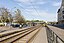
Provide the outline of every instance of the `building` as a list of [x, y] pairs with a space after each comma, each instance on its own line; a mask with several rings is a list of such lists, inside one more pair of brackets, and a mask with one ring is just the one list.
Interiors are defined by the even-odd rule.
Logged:
[[58, 24], [63, 24], [64, 22], [64, 0], [62, 0], [61, 7], [59, 8], [57, 14], [58, 12]]

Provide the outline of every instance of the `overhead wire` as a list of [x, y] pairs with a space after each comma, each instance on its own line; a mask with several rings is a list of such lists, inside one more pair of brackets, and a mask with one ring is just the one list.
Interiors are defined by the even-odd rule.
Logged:
[[37, 10], [34, 6], [30, 0], [30, 2], [31, 4], [38, 15], [38, 16], [43, 17], [41, 16], [40, 16], [39, 12]]
[[[16, 1], [12, 0], [15, 2], [16, 2], [17, 6], [18, 4], [20, 8], [21, 7], [23, 10], [23, 11], [27, 11], [25, 12], [24, 13], [28, 12], [26, 13], [29, 13], [26, 9], [19, 5], [18, 3], [21, 3]], [[31, 18], [33, 16], [33, 18], [33, 19], [37, 17], [34, 16], [32, 14]], [[28, 17], [29, 17], [29, 16], [28, 15]]]

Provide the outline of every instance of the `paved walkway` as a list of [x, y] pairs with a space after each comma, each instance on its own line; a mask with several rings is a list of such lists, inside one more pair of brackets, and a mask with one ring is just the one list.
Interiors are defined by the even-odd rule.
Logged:
[[31, 43], [48, 43], [47, 40], [46, 30], [44, 26], [42, 29], [41, 27], [41, 29], [37, 35], [36, 35], [34, 39]]

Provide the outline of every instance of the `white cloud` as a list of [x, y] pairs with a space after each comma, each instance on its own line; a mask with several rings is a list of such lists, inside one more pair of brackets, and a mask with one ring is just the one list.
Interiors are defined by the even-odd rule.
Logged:
[[[55, 14], [52, 13], [49, 13], [43, 10], [39, 10], [38, 13], [35, 10], [32, 9], [28, 9], [29, 11], [28, 12], [31, 16], [34, 16], [34, 19], [41, 19], [42, 20], [42, 19], [46, 21], [56, 21], [57, 18]], [[38, 13], [39, 13], [39, 14]]]
[[47, 3], [45, 2], [42, 1], [42, 2], [31, 3], [34, 5], [41, 5], [42, 3], [42, 5]]
[[[47, 21], [55, 21], [57, 19], [55, 14], [52, 13], [52, 14], [40, 9], [41, 10], [37, 9], [39, 14], [39, 16], [37, 13], [34, 9], [32, 5], [31, 7], [30, 0], [15, 0], [19, 2], [24, 2], [26, 4], [24, 5], [23, 5], [19, 3], [18, 2], [19, 5], [24, 7], [25, 9], [26, 8], [24, 13], [26, 13], [27, 12], [30, 16], [34, 16], [35, 19], [41, 19], [40, 18]], [[38, 8], [41, 7], [36, 5], [46, 4], [46, 2], [42, 1], [44, 2], [40, 1], [35, 2], [31, 3], [33, 4], [35, 8]], [[58, 2], [59, 3], [55, 2], [51, 5], [55, 6], [59, 6], [61, 4]], [[25, 7], [25, 5], [29, 5], [27, 6]], [[34, 17], [30, 18], [32, 19]], [[30, 19], [29, 16], [28, 18]], [[48, 10], [47, 9], [47, 11], [48, 11]], [[37, 18], [35, 18], [35, 17], [36, 17]]]
[[31, 0], [16, 0], [14, 1], [22, 2], [26, 3], [30, 1]]
[[61, 2], [54, 2], [52, 5], [56, 7], [61, 5]]
[[[33, 4], [45, 4], [47, 2], [45, 2], [42, 0], [43, 1], [35, 0], [14, 0], [21, 3], [30, 4], [31, 1], [32, 3]], [[35, 1], [36, 1], [36, 2], [35, 3]]]
[[[34, 8], [39, 9], [40, 6], [38, 5], [42, 5], [47, 3], [45, 2], [42, 0], [43, 1], [35, 0], [14, 0], [21, 3], [17, 3], [18, 5], [25, 8], [26, 9], [34, 9]], [[35, 1], [36, 1], [36, 2], [35, 3]], [[25, 3], [22, 3], [23, 2]], [[30, 3], [31, 2], [33, 3]], [[34, 6], [35, 7], [33, 7], [33, 6]]]

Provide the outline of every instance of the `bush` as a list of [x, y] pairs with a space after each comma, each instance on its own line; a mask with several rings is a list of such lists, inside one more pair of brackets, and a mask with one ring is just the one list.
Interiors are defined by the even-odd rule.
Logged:
[[4, 26], [5, 24], [4, 23], [0, 23], [0, 26]]

